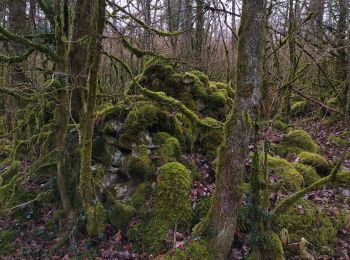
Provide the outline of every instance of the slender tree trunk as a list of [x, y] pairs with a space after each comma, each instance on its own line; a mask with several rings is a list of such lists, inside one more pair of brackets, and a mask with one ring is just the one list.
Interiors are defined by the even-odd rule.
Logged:
[[337, 69], [338, 79], [341, 83], [342, 92], [341, 90], [340, 100], [345, 113], [346, 102], [348, 89], [347, 80], [347, 64], [348, 66], [347, 57], [347, 39], [346, 39], [348, 28], [348, 11], [349, 5], [348, 0], [339, 0], [339, 8], [340, 12], [339, 15], [337, 32], [338, 44], [337, 43], [338, 51], [338, 57], [336, 69]]
[[234, 105], [225, 125], [224, 136], [224, 141], [220, 150], [216, 183], [216, 189], [214, 195], [213, 202], [210, 214], [209, 229], [213, 231], [213, 236], [210, 240], [210, 244], [214, 254], [215, 259], [226, 259], [229, 253], [234, 237], [239, 209], [242, 197], [242, 184], [245, 171], [245, 167], [248, 157], [248, 148], [252, 129], [251, 120], [255, 120], [259, 103], [262, 80], [262, 72], [264, 44], [265, 8], [265, 1], [249, 0], [243, 1], [241, 22], [239, 33], [237, 72], [237, 85], [236, 96]]
[[184, 28], [182, 28], [184, 32], [182, 35], [182, 53], [181, 58], [189, 62], [192, 58], [192, 23], [193, 25], [192, 18], [192, 8], [193, 8], [192, 4], [192, 0], [184, 0], [183, 10], [184, 16], [184, 21], [182, 27]]
[[204, 42], [204, 14], [205, 10], [204, 9], [204, 0], [196, 0], [196, 22], [195, 39], [195, 43], [194, 50], [195, 58], [197, 65], [198, 68], [202, 70], [202, 53]]

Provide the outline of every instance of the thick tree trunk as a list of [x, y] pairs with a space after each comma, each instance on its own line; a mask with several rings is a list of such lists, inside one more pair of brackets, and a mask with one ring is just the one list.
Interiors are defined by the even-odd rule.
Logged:
[[[26, 2], [25, 0], [14, 0], [8, 2], [9, 14], [9, 27], [11, 31], [16, 33], [22, 35], [27, 32]], [[17, 124], [16, 112], [18, 109], [18, 103], [16, 99], [10, 96], [6, 102], [7, 118], [9, 131], [15, 129]], [[27, 82], [27, 80], [23, 68], [22, 64], [14, 64], [10, 66], [9, 72], [10, 76], [10, 85], [14, 86], [20, 84]], [[8, 51], [10, 55], [18, 55], [23, 54], [25, 50], [24, 46], [18, 43], [11, 43], [9, 46]], [[14, 132], [13, 137], [15, 143], [17, 138]]]
[[86, 206], [92, 203], [93, 193], [91, 164], [93, 129], [94, 110], [95, 110], [98, 73], [102, 47], [102, 38], [105, 22], [105, 0], [94, 0], [94, 15], [92, 19], [92, 24], [94, 28], [90, 34], [89, 45], [87, 56], [87, 63], [89, 71], [87, 84], [88, 94], [86, 108], [83, 115], [84, 124], [84, 128], [82, 128], [82, 143], [81, 152], [80, 175], [80, 181], [79, 185], [81, 201]]
[[239, 33], [237, 72], [237, 88], [235, 102], [232, 110], [226, 122], [224, 136], [224, 141], [220, 150], [216, 183], [216, 188], [210, 215], [209, 229], [213, 231], [213, 236], [210, 240], [210, 244], [214, 254], [215, 259], [226, 259], [229, 253], [234, 237], [236, 226], [237, 217], [242, 197], [242, 184], [245, 171], [245, 167], [248, 157], [248, 149], [252, 127], [251, 120], [255, 120], [260, 98], [260, 90], [262, 82], [263, 56], [264, 47], [265, 5], [265, 1], [257, 0], [247, 0], [243, 2], [241, 22]]

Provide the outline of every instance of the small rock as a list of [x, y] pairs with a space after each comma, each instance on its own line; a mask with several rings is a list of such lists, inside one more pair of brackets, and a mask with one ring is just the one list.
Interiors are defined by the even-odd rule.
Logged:
[[112, 156], [112, 158], [111, 165], [114, 166], [120, 166], [120, 162], [123, 157], [123, 153], [119, 150], [117, 149]]

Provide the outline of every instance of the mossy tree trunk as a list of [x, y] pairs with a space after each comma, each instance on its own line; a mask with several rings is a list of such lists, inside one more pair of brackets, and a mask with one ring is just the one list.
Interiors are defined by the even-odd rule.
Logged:
[[342, 106], [344, 113], [346, 109], [347, 95], [348, 89], [349, 87], [347, 83], [347, 69], [348, 65], [347, 58], [347, 32], [349, 23], [348, 22], [348, 17], [349, 13], [348, 8], [349, 8], [349, 4], [347, 0], [339, 0], [339, 15], [337, 29], [337, 40], [338, 38], [337, 47], [337, 53], [338, 59], [336, 64], [336, 68], [337, 78], [340, 81], [341, 93], [339, 96], [339, 100]]
[[252, 120], [257, 119], [257, 110], [259, 105], [262, 77], [264, 44], [265, 20], [266, 16], [265, 1], [249, 0], [243, 1], [241, 23], [239, 31], [238, 56], [237, 69], [237, 89], [234, 105], [225, 125], [224, 136], [224, 141], [220, 150], [219, 155], [216, 184], [216, 188], [210, 213], [209, 225], [212, 235], [209, 242], [214, 255], [215, 259], [226, 259], [229, 253], [234, 237], [239, 209], [242, 197], [242, 187], [243, 177], [245, 173], [245, 167], [248, 157], [249, 145], [252, 129]]
[[61, 4], [59, 0], [54, 1], [55, 7], [55, 21], [54, 19], [55, 30], [56, 50], [58, 58], [55, 63], [56, 71], [53, 77], [54, 84], [50, 84], [56, 89], [56, 98], [55, 121], [57, 129], [56, 143], [57, 165], [57, 182], [61, 198], [63, 209], [68, 213], [71, 209], [71, 205], [67, 190], [66, 182], [65, 169], [67, 153], [67, 132], [69, 120], [69, 100], [67, 88], [68, 79], [67, 68], [67, 57], [66, 53], [67, 47], [64, 41], [63, 25], [62, 21], [64, 20], [61, 10]]
[[92, 202], [93, 192], [91, 166], [92, 145], [93, 131], [93, 123], [96, 100], [97, 83], [99, 66], [102, 48], [102, 38], [105, 22], [105, 0], [94, 0], [94, 14], [92, 20], [93, 28], [89, 37], [89, 42], [87, 56], [88, 77], [87, 86], [87, 91], [88, 91], [86, 103], [86, 110], [82, 110], [82, 119], [84, 122], [82, 130], [81, 158], [80, 163], [80, 181], [79, 186], [81, 201], [86, 206]]
[[[296, 42], [295, 37], [296, 36], [292, 35], [289, 40], [288, 44], [289, 50], [289, 54], [290, 66], [289, 71], [288, 82], [290, 82], [294, 79], [297, 69], [298, 63], [298, 59], [296, 53]], [[298, 0], [294, 1], [295, 0], [289, 0], [289, 4], [288, 25], [288, 34], [295, 34], [296, 23], [296, 19], [295, 16], [298, 4]], [[284, 117], [287, 123], [290, 123], [291, 115], [291, 101], [292, 87], [293, 87], [291, 83], [290, 83], [286, 85], [285, 90], [283, 109], [284, 109]]]
[[[9, 11], [8, 21], [9, 23], [9, 28], [14, 32], [18, 34], [22, 34], [28, 31], [27, 30], [26, 1], [24, 0], [12, 0], [7, 3]], [[19, 104], [17, 99], [11, 96], [6, 101], [7, 119], [9, 132], [15, 129], [17, 124], [16, 112], [19, 108]], [[13, 86], [22, 84], [27, 82], [27, 81], [22, 64], [15, 64], [10, 65], [9, 75], [10, 73], [10, 85]], [[25, 52], [24, 46], [15, 42], [8, 45], [8, 52], [12, 55], [19, 55]], [[13, 141], [16, 142], [17, 137], [15, 133], [13, 133]]]

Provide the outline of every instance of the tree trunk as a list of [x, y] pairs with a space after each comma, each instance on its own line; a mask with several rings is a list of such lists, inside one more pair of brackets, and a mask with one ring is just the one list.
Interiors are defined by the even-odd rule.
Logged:
[[105, 21], [105, 0], [94, 0], [94, 14], [92, 21], [93, 29], [89, 37], [89, 42], [87, 55], [88, 77], [87, 85], [88, 93], [86, 108], [83, 115], [84, 124], [84, 128], [82, 128], [82, 143], [81, 152], [80, 175], [80, 181], [79, 186], [81, 201], [86, 206], [92, 204], [93, 192], [91, 167], [91, 163], [93, 130], [94, 109], [95, 110], [98, 73], [102, 47], [102, 37]]
[[248, 157], [248, 148], [252, 129], [251, 120], [255, 120], [260, 98], [260, 90], [262, 82], [262, 71], [264, 46], [265, 16], [265, 1], [249, 0], [243, 1], [241, 22], [239, 33], [237, 73], [237, 86], [235, 102], [225, 125], [224, 136], [224, 141], [219, 153], [218, 169], [216, 183], [216, 189], [214, 195], [213, 202], [210, 214], [209, 229], [213, 231], [213, 236], [210, 240], [210, 244], [214, 254], [215, 259], [226, 259], [229, 253], [234, 237], [236, 226], [237, 217], [242, 197], [242, 184], [245, 171], [245, 167]]
[[204, 42], [204, 12], [205, 14], [204, 5], [204, 1], [202, 0], [196, 0], [196, 21], [195, 42], [194, 50], [195, 58], [197, 65], [198, 68], [202, 70], [202, 53]]

